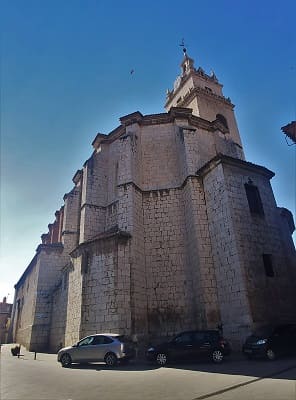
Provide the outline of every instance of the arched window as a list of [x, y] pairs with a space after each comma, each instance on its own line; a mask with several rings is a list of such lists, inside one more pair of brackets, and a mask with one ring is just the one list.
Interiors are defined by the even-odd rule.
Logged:
[[216, 116], [216, 120], [220, 122], [222, 124], [223, 124], [224, 127], [228, 129], [228, 124], [226, 118], [221, 114], [217, 114]]

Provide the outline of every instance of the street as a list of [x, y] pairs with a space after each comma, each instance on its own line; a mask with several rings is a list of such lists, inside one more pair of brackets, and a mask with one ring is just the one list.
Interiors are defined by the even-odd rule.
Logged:
[[235, 355], [220, 366], [207, 362], [173, 365], [169, 367], [161, 368], [145, 362], [131, 362], [128, 366], [120, 365], [115, 368], [108, 368], [103, 363], [80, 365], [74, 365], [70, 368], [62, 368], [56, 360], [56, 354], [36, 354], [38, 359], [34, 360], [34, 353], [30, 353], [22, 349], [20, 358], [12, 356], [10, 352], [11, 345], [3, 345], [1, 353], [1, 400], [81, 400], [85, 399], [108, 400], [144, 400], [148, 399], [171, 400], [197, 400], [206, 399], [217, 400], [244, 399], [296, 400], [296, 358], [288, 358], [270, 362], [263, 360], [245, 360], [239, 356]]

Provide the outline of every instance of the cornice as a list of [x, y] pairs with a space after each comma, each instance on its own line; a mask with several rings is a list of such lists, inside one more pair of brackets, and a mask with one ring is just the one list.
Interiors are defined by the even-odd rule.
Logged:
[[220, 96], [212, 92], [210, 92], [203, 88], [199, 87], [196, 87], [186, 93], [182, 100], [178, 103], [182, 106], [189, 102], [197, 95], [201, 94], [206, 97], [212, 100], [214, 100], [221, 102], [233, 108], [236, 106], [231, 102], [230, 98], [225, 98], [224, 96]]
[[[167, 99], [165, 105], [166, 108], [175, 96], [176, 97], [186, 82], [192, 77], [197, 76], [207, 82], [211, 82], [222, 88], [223, 88], [223, 85], [219, 83], [217, 78], [216, 78], [215, 74], [212, 76], [207, 75], [201, 67], [200, 67], [196, 70], [195, 68], [188, 73], [189, 74], [181, 75], [181, 79], [180, 84], [177, 89], [173, 90], [168, 94]], [[181, 67], [183, 64], [182, 62]], [[220, 97], [222, 96], [217, 96]]]
[[75, 249], [70, 252], [70, 256], [73, 258], [77, 258], [78, 257], [84, 253], [90, 248], [95, 247], [101, 242], [112, 239], [117, 239], [117, 240], [125, 242], [131, 238], [132, 236], [129, 232], [123, 231], [119, 229], [116, 227], [115, 229], [105, 232], [103, 232], [84, 242], [78, 245]]
[[220, 164], [225, 164], [233, 166], [247, 170], [251, 172], [259, 173], [260, 175], [264, 176], [270, 180], [276, 174], [265, 167], [254, 164], [246, 161], [221, 154], [217, 154], [216, 156], [209, 161], [202, 167], [196, 172], [196, 176], [203, 177]]

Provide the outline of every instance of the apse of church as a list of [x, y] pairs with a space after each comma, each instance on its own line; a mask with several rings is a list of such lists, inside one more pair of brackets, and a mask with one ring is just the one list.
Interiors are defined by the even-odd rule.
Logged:
[[89, 334], [109, 331], [128, 335], [141, 344], [153, 339], [170, 336], [182, 330], [223, 326], [224, 335], [230, 340], [234, 348], [239, 348], [246, 335], [254, 328], [269, 323], [293, 321], [295, 307], [296, 257], [292, 236], [294, 225], [292, 214], [284, 208], [277, 207], [270, 183], [274, 173], [264, 167], [246, 162], [231, 100], [223, 96], [221, 84], [213, 72], [209, 75], [200, 67], [195, 69], [193, 60], [184, 52], [180, 75], [176, 80], [173, 89], [167, 92], [166, 113], [143, 115], [139, 111], [120, 118], [120, 125], [108, 134], [98, 134], [92, 143], [93, 153], [73, 178], [73, 189], [64, 196], [64, 205], [55, 214], [56, 219], [42, 239], [34, 257], [16, 285], [13, 319], [13, 339], [31, 350], [57, 350], [60, 346], [70, 345]]

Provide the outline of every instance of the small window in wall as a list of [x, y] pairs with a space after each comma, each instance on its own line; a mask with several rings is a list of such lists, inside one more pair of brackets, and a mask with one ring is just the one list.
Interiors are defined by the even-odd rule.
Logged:
[[216, 117], [217, 121], [219, 121], [224, 127], [228, 129], [228, 124], [226, 118], [221, 114], [217, 114]]
[[263, 254], [263, 261], [264, 265], [265, 273], [267, 277], [274, 277], [274, 272], [272, 262], [272, 255], [270, 254]]
[[82, 258], [81, 271], [83, 273], [88, 273], [90, 264], [90, 258], [89, 253], [85, 252], [82, 254]]
[[251, 213], [263, 216], [264, 212], [262, 203], [259, 191], [257, 187], [251, 184], [244, 184], [245, 188], [248, 202], [250, 210]]

